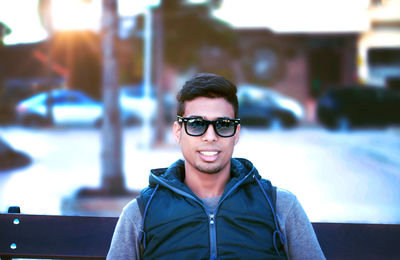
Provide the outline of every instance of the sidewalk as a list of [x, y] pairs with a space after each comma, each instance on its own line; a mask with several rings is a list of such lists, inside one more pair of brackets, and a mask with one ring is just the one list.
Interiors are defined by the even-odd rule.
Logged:
[[[353, 131], [349, 133], [337, 133], [313, 126], [303, 127], [286, 131], [272, 131], [264, 128], [242, 129], [240, 139], [232, 156], [249, 158], [263, 177], [267, 178], [275, 185], [293, 192], [299, 200], [312, 221], [398, 223], [400, 215], [400, 174], [400, 164], [398, 160], [400, 153], [399, 129]], [[0, 212], [6, 212], [9, 206], [20, 205], [22, 213], [57, 215], [61, 214], [98, 215], [118, 216], [123, 206], [134, 197], [74, 199], [77, 191], [82, 188], [100, 188], [101, 163], [100, 132], [95, 129], [51, 129], [31, 130], [20, 128], [0, 128], [0, 135], [16, 149], [21, 150], [32, 156], [33, 162], [29, 167], [0, 173]], [[169, 166], [182, 156], [178, 146], [171, 141], [169, 145], [152, 149], [142, 149], [140, 129], [131, 128], [124, 131], [123, 169], [127, 188], [132, 191], [137, 191], [147, 186], [150, 169]]]

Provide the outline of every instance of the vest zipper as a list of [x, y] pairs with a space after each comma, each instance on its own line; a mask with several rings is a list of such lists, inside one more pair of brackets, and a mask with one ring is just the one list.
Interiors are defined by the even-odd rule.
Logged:
[[209, 213], [209, 225], [210, 243], [210, 259], [216, 259], [217, 255], [217, 248], [216, 233], [215, 216], [212, 212], [210, 215]]

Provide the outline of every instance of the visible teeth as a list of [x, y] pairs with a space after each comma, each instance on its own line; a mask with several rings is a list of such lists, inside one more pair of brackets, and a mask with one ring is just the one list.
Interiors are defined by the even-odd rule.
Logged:
[[217, 154], [217, 152], [213, 151], [203, 151], [200, 153], [206, 156], [213, 156]]

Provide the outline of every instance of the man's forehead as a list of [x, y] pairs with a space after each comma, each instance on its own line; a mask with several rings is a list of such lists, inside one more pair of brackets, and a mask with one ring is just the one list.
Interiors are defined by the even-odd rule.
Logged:
[[184, 117], [193, 116], [198, 116], [206, 119], [229, 118], [234, 117], [234, 110], [232, 105], [227, 101], [223, 98], [212, 98], [200, 97], [187, 102], [186, 100], [185, 105]]

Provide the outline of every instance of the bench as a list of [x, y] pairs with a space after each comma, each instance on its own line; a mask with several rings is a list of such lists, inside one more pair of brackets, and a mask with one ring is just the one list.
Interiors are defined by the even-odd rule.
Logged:
[[[118, 217], [95, 217], [13, 214], [7, 214], [0, 214], [0, 256], [1, 260], [16, 258], [51, 259], [105, 259]], [[312, 223], [324, 253], [328, 259], [400, 259], [400, 224], [363, 224], [341, 223]]]

